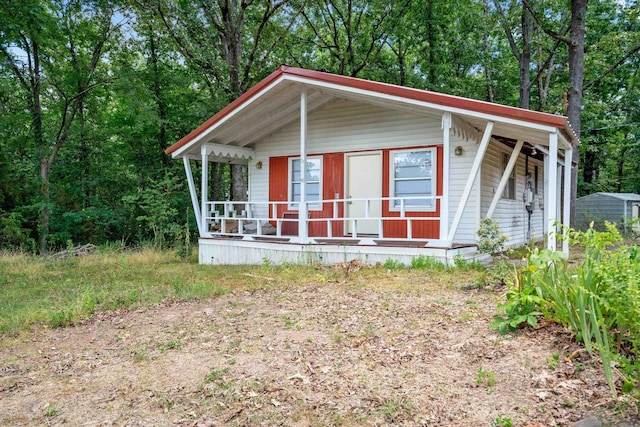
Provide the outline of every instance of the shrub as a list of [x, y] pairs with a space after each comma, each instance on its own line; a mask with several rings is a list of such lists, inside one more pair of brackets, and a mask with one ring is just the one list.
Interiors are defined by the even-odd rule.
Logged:
[[481, 222], [480, 227], [477, 232], [478, 238], [477, 244], [479, 252], [491, 254], [493, 256], [504, 252], [505, 248], [504, 245], [507, 240], [507, 236], [501, 232], [498, 224], [490, 218], [484, 218]]
[[640, 365], [638, 358], [640, 352], [640, 252], [637, 247], [621, 246], [622, 238], [614, 224], [606, 223], [606, 233], [591, 229], [585, 232], [570, 230], [568, 234], [572, 243], [583, 246], [585, 251], [584, 260], [576, 269], [569, 268], [563, 255], [549, 250], [535, 250], [530, 254], [528, 265], [523, 273], [535, 288], [541, 300], [540, 309], [548, 317], [572, 329], [576, 339], [584, 344], [586, 350], [592, 355], [597, 352], [601, 359], [604, 372], [612, 392], [616, 394], [615, 382], [611, 365], [612, 360], [617, 360], [625, 384], [638, 384]]

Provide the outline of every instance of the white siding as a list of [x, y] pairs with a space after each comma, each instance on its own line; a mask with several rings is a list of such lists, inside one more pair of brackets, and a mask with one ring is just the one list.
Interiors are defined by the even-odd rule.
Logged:
[[[499, 223], [501, 231], [509, 237], [507, 246], [517, 246], [528, 243], [527, 239], [528, 215], [523, 198], [526, 182], [526, 156], [521, 153], [518, 158], [516, 165], [516, 189], [515, 200], [500, 199], [492, 218]], [[512, 149], [496, 141], [492, 140], [487, 151], [482, 168], [482, 203], [481, 216], [485, 216], [499, 184], [502, 174], [502, 153], [511, 154]], [[534, 172], [536, 164], [538, 168], [538, 184], [534, 200], [534, 210], [531, 216], [531, 238], [535, 241], [540, 240], [544, 237], [543, 226], [543, 206], [539, 202], [543, 199], [544, 179], [543, 162], [529, 157], [529, 171], [535, 179]]]
[[[450, 223], [452, 222], [461, 200], [462, 195], [479, 146], [479, 140], [466, 140], [452, 134], [450, 138], [451, 147], [450, 150], [450, 162], [449, 199], [450, 203], [449, 214]], [[458, 228], [453, 240], [454, 243], [475, 243], [477, 239], [476, 233], [479, 226], [478, 209], [478, 188], [480, 184], [479, 179], [476, 179], [474, 183], [466, 206]], [[455, 148], [459, 146], [462, 147], [462, 155], [459, 156], [455, 155]], [[480, 172], [478, 177], [482, 176]]]
[[[311, 155], [321, 153], [344, 152], [376, 150], [387, 148], [420, 146], [442, 144], [441, 119], [401, 112], [363, 103], [339, 99], [331, 102], [317, 110], [309, 113], [307, 127], [307, 153]], [[268, 201], [269, 156], [298, 155], [300, 146], [300, 122], [297, 116], [288, 124], [255, 145], [256, 158], [249, 164], [251, 171], [250, 201]], [[262, 169], [255, 169], [255, 163], [262, 160]], [[258, 212], [262, 215], [267, 212]]]

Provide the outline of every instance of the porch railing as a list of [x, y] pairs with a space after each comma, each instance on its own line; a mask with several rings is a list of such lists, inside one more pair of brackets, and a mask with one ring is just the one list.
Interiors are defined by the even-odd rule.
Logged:
[[[368, 238], [396, 240], [410, 240], [425, 239], [414, 236], [414, 222], [419, 221], [437, 221], [441, 218], [433, 213], [429, 216], [423, 216], [419, 213], [435, 212], [436, 203], [441, 197], [381, 197], [361, 199], [334, 199], [317, 202], [307, 202], [309, 217], [305, 219], [307, 228], [316, 223], [326, 223], [326, 236], [314, 236], [309, 239], [338, 240], [348, 238]], [[260, 237], [293, 238], [298, 236], [298, 208], [288, 201], [211, 201], [206, 203], [204, 236], [208, 237], [221, 236]], [[406, 236], [385, 236], [384, 225], [391, 222], [404, 222], [406, 226]], [[388, 202], [389, 207], [393, 206], [391, 215], [373, 214], [384, 202]], [[358, 206], [359, 216], [346, 215], [350, 206]], [[342, 224], [342, 235], [334, 235], [334, 224]], [[314, 212], [323, 212], [324, 217], [315, 217]], [[366, 222], [367, 231], [361, 231]], [[408, 212], [412, 212], [412, 216], [407, 216]], [[327, 210], [330, 214], [327, 218]]]

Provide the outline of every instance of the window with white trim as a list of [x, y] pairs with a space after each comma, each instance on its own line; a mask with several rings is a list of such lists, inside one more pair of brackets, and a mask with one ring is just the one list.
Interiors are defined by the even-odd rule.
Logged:
[[435, 179], [433, 175], [436, 152], [436, 148], [425, 149], [390, 151], [390, 196], [392, 200], [390, 204], [390, 210], [400, 210], [403, 200], [405, 209], [412, 211], [434, 211], [436, 207], [435, 198]]
[[[516, 196], [516, 167], [518, 166], [514, 165], [502, 195], [503, 199], [511, 200], [515, 200]], [[506, 153], [502, 153], [502, 174], [506, 171], [510, 156], [510, 155]]]
[[[322, 208], [320, 203], [322, 191], [322, 157], [307, 157], [306, 162], [306, 200], [308, 203], [308, 208], [312, 210], [321, 210]], [[289, 158], [289, 207], [292, 209], [298, 209], [301, 198], [302, 181], [301, 162], [301, 158]]]

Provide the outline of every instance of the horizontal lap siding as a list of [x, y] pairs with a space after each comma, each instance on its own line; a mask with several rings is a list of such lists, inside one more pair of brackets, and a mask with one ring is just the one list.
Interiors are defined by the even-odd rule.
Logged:
[[[500, 199], [494, 212], [493, 217], [500, 227], [501, 232], [508, 236], [507, 244], [511, 247], [528, 243], [526, 238], [528, 223], [528, 216], [523, 199], [525, 188], [525, 167], [526, 163], [524, 154], [520, 154], [516, 163], [516, 185], [515, 200]], [[485, 216], [497, 189], [502, 175], [502, 153], [511, 154], [512, 149], [493, 140], [488, 148], [482, 168], [482, 216]], [[533, 177], [536, 164], [538, 168], [538, 185], [534, 201], [534, 210], [531, 216], [531, 236], [533, 240], [539, 240], [544, 237], [543, 224], [545, 200], [541, 208], [539, 201], [544, 195], [544, 172], [543, 163], [533, 158], [529, 158], [529, 170]]]
[[[442, 143], [441, 119], [419, 116], [346, 100], [337, 100], [309, 113], [307, 128], [307, 154], [378, 150], [386, 148], [433, 145]], [[298, 155], [300, 150], [300, 119], [296, 116], [290, 123], [255, 145], [256, 159], [260, 160], [274, 156]]]

